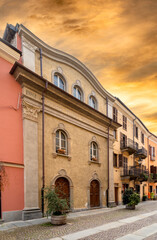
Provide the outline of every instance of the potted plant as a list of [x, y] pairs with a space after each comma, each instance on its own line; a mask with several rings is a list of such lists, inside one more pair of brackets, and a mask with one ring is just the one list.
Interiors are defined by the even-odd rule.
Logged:
[[139, 194], [135, 193], [133, 193], [129, 198], [129, 202], [127, 206], [128, 209], [134, 210], [135, 209], [135, 205], [138, 205], [139, 201], [140, 203], [140, 198]]
[[51, 215], [51, 223], [55, 225], [59, 225], [66, 224], [66, 212], [69, 208], [68, 204], [66, 199], [63, 199], [59, 197], [59, 192], [54, 189], [53, 189], [50, 187], [45, 189], [45, 200], [47, 208], [46, 214], [49, 215]]
[[126, 208], [132, 210], [136, 209], [135, 208], [135, 204], [136, 205], [140, 202], [140, 198], [139, 194], [135, 193], [134, 193], [132, 189], [129, 189], [125, 190], [125, 191], [123, 195], [123, 204], [126, 205]]
[[61, 154], [65, 154], [65, 149], [58, 149], [57, 152]]
[[155, 199], [154, 198], [154, 193], [152, 192], [151, 191], [150, 196], [151, 200]]
[[144, 196], [143, 194], [142, 201], [146, 201], [147, 200], [147, 196], [145, 194]]
[[94, 155], [92, 158], [93, 161], [97, 161], [97, 159]]
[[126, 189], [123, 194], [123, 204], [126, 205], [129, 203], [129, 199], [132, 194], [133, 194], [133, 190], [131, 189]]

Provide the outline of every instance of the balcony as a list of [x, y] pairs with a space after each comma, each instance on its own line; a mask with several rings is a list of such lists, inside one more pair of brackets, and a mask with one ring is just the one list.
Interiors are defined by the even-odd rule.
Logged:
[[129, 154], [130, 155], [136, 152], [137, 150], [136, 149], [136, 145], [133, 141], [132, 139], [127, 138], [126, 141], [122, 140], [120, 142], [120, 148], [122, 152], [128, 152]]
[[135, 180], [135, 179], [140, 181], [140, 182], [149, 180], [148, 179], [148, 171], [141, 168], [139, 168], [131, 166], [131, 167], [126, 168], [122, 168], [121, 171], [121, 177], [122, 179], [126, 179]]
[[147, 156], [147, 150], [143, 147], [139, 149], [138, 149], [136, 153], [135, 152], [135, 156], [140, 158], [141, 159], [145, 159]]

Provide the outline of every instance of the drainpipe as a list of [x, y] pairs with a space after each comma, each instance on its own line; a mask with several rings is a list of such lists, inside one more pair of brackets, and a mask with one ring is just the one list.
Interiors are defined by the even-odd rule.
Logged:
[[152, 134], [148, 136], [147, 146], [148, 152], [148, 194], [149, 192], [149, 181], [150, 171], [149, 160], [150, 162], [149, 155], [149, 139], [152, 135]]
[[[46, 80], [45, 88], [42, 94], [42, 187], [41, 191], [42, 207], [42, 213], [44, 217], [44, 196], [45, 180], [45, 162], [44, 145], [44, 135], [45, 121], [44, 117], [45, 109], [45, 92], [48, 86], [48, 82]], [[41, 77], [43, 77], [43, 73], [42, 60], [42, 50], [41, 47], [39, 50], [40, 54], [40, 73]]]
[[[134, 123], [137, 118], [136, 116], [134, 120], [133, 118], [133, 148], [135, 143], [134, 140], [135, 135], [134, 128]], [[133, 165], [134, 163], [134, 169], [135, 167], [135, 155], [133, 155], [133, 163], [134, 161]], [[134, 191], [135, 189], [135, 179], [134, 181]], [[134, 170], [135, 172], [135, 169]]]
[[108, 185], [106, 193], [107, 191], [107, 207], [109, 207], [109, 182], [110, 184], [109, 179], [109, 129], [111, 125], [112, 121], [112, 119], [108, 127], [108, 135], [107, 148], [107, 155], [108, 169]]

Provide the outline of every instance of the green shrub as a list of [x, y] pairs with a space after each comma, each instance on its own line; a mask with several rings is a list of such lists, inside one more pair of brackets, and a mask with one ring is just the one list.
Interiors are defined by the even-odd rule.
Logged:
[[152, 191], [150, 194], [150, 198], [153, 199], [154, 197], [154, 193]]
[[123, 198], [123, 204], [125, 205], [129, 203], [129, 199], [132, 194], [133, 194], [133, 190], [131, 189], [127, 189], [124, 191]]
[[69, 209], [69, 207], [67, 203], [67, 201], [68, 200], [59, 198], [59, 193], [57, 193], [54, 189], [53, 191], [52, 187], [50, 187], [45, 189], [45, 200], [47, 208], [47, 209], [46, 213], [48, 217], [48, 213], [49, 214], [53, 213], [53, 215], [61, 215], [65, 213], [65, 211]]
[[143, 195], [142, 201], [146, 201], [147, 200], [147, 196], [145, 195]]
[[136, 205], [140, 202], [140, 198], [139, 194], [135, 193], [131, 194], [131, 196], [129, 197], [129, 201], [128, 206], [131, 206]]

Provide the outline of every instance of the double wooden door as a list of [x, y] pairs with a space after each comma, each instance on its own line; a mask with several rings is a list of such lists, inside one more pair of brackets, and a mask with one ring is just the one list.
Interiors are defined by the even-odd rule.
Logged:
[[100, 189], [99, 182], [97, 180], [93, 180], [90, 185], [90, 207], [96, 207], [100, 206]]

